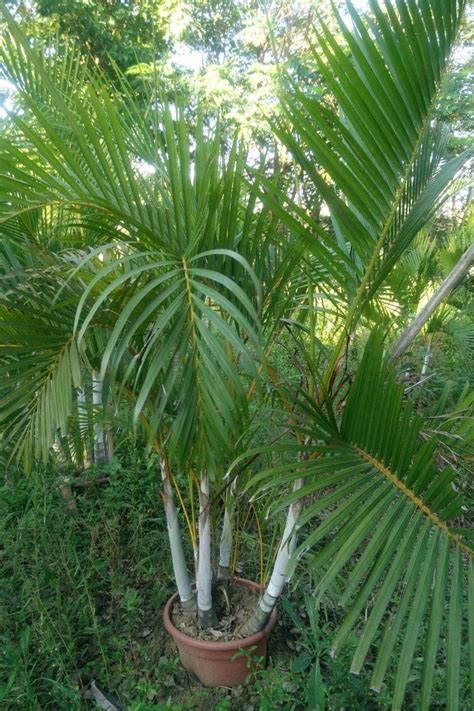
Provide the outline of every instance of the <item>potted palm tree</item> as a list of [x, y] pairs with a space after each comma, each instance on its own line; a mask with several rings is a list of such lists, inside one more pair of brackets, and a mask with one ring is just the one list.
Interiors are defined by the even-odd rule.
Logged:
[[[349, 610], [334, 643], [335, 653], [355, 626], [368, 601], [374, 599], [351, 668], [358, 674], [372, 644], [380, 644], [372, 682], [379, 689], [397, 644], [401, 645], [394, 690], [394, 708], [400, 708], [419, 638], [426, 643], [421, 684], [421, 708], [428, 708], [439, 641], [446, 634], [448, 669], [448, 708], [458, 708], [459, 689], [458, 666], [466, 601], [463, 591], [464, 561], [472, 555], [463, 533], [449, 524], [462, 505], [451, 486], [454, 476], [450, 471], [437, 472], [431, 460], [437, 442], [419, 443], [422, 421], [407, 403], [383, 352], [383, 334], [376, 330], [350, 383], [344, 371], [348, 350], [361, 327], [374, 326], [391, 269], [446, 197], [467, 156], [444, 159], [443, 131], [432, 123], [432, 111], [465, 3], [444, 1], [433, 7], [419, 0], [393, 4], [388, 0], [363, 20], [349, 3], [352, 28], [338, 15], [343, 47], [321, 22], [314, 60], [337, 108], [307, 97], [290, 81], [282, 96], [282, 116], [273, 129], [325, 202], [331, 216], [330, 226], [318, 222], [274, 180], [262, 174], [248, 181], [242, 145], [225, 139], [198, 110], [192, 125], [179, 106], [175, 113], [152, 92], [148, 108], [138, 107], [124, 81], [113, 96], [97, 72], [91, 73], [73, 52], [57, 63], [55, 54], [32, 48], [6, 11], [9, 33], [2, 47], [3, 70], [16, 87], [22, 110], [11, 116], [11, 130], [0, 145], [0, 217], [5, 246], [20, 240], [32, 251], [31, 271], [53, 275], [57, 288], [28, 288], [29, 270], [10, 289], [17, 299], [2, 306], [2, 372], [8, 385], [1, 412], [5, 442], [30, 465], [38, 457], [49, 457], [58, 429], [67, 436], [85, 374], [99, 373], [103, 397], [111, 397], [117, 408], [128, 402], [134, 424], [142, 426], [158, 459], [177, 595], [184, 613], [195, 614], [202, 629], [214, 626], [210, 518], [215, 494], [238, 484], [231, 461], [252, 459], [244, 434], [249, 431], [249, 400], [269, 379], [268, 358], [284, 322], [291, 330], [297, 321], [310, 332], [300, 343], [308, 368], [307, 387], [294, 394], [275, 384], [276, 393], [289, 408], [290, 439], [270, 448], [286, 458], [256, 475], [251, 484], [260, 493], [270, 493], [277, 512], [287, 508], [287, 520], [269, 581], [240, 631], [250, 646], [260, 645], [274, 623], [275, 606], [296, 559], [304, 555], [318, 575], [318, 598], [343, 576], [337, 599]], [[184, 501], [178, 480], [181, 471], [197, 491], [199, 510], [196, 520], [184, 508], [196, 570], [194, 588], [182, 542], [175, 496]], [[335, 343], [319, 369], [315, 321], [321, 295], [331, 301]], [[224, 507], [219, 563], [225, 579], [232, 536], [232, 504]], [[55, 235], [59, 248], [38, 239], [39, 229], [28, 219], [53, 213], [58, 217]], [[240, 638], [233, 649], [210, 645], [240, 663], [234, 652], [246, 644]], [[196, 642], [181, 658], [195, 672]], [[236, 683], [233, 678], [202, 674], [205, 683]], [[171, 626], [172, 599], [166, 610], [166, 625]], [[317, 497], [304, 508], [307, 496]]]
[[[56, 74], [55, 59], [33, 51], [9, 17], [11, 39], [4, 49], [5, 66], [9, 66], [23, 111], [12, 118], [16, 129], [8, 152], [14, 164], [20, 156], [26, 131], [32, 139], [25, 168], [38, 192], [26, 209], [17, 204], [3, 222], [5, 240], [21, 237], [32, 264], [14, 286], [18, 293], [14, 310], [7, 306], [3, 314], [11, 320], [4, 333], [4, 345], [31, 344], [36, 362], [6, 356], [4, 372], [10, 380], [23, 381], [24, 389], [9, 391], [3, 414], [12, 413], [7, 438], [14, 455], [22, 456], [28, 467], [38, 457], [49, 458], [58, 428], [63, 436], [72, 436], [72, 421], [85, 415], [89, 403], [98, 422], [101, 418], [96, 394], [132, 411], [132, 419], [147, 434], [150, 448], [157, 456], [177, 597], [185, 613], [196, 614], [201, 629], [206, 630], [214, 624], [211, 553], [211, 494], [239, 449], [238, 444], [248, 424], [248, 391], [254, 389], [262, 363], [261, 284], [249, 261], [268, 263], [270, 242], [265, 237], [266, 226], [253, 215], [254, 195], [244, 187], [243, 147], [236, 140], [227, 145], [218, 128], [210, 130], [199, 107], [192, 130], [180, 107], [175, 117], [170, 106], [151, 95], [148, 115], [124, 86], [121, 101], [112, 100], [98, 75], [76, 74], [82, 58], [71, 55], [64, 68], [77, 78], [79, 90], [75, 96]], [[198, 516], [184, 510], [194, 556], [194, 576], [185, 558], [176, 504], [177, 474], [184, 471], [190, 485], [197, 490]], [[221, 576], [228, 574], [232, 535], [230, 508], [226, 509], [220, 555]], [[219, 676], [220, 684], [242, 679], [247, 666], [243, 657], [232, 664], [230, 677]], [[44, 337], [41, 344], [31, 341], [31, 327], [42, 323]], [[248, 644], [262, 654], [265, 635], [259, 631]], [[41, 234], [43, 210], [54, 212], [54, 219]], [[40, 279], [49, 272], [49, 283], [43, 282], [43, 306], [37, 299]], [[244, 645], [241, 641], [227, 644], [230, 659]], [[39, 222], [31, 231], [23, 216], [31, 212]], [[84, 400], [83, 386], [93, 381], [92, 392]], [[35, 163], [47, 181], [40, 184], [38, 172], [31, 172]], [[212, 682], [206, 669], [198, 675], [208, 683]], [[54, 230], [57, 245], [45, 244]], [[92, 124], [100, 129], [91, 137]]]

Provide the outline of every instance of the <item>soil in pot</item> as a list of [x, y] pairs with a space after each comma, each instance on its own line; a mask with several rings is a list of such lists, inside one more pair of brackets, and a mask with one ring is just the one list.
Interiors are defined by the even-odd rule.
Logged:
[[[205, 686], [235, 686], [243, 683], [255, 665], [266, 658], [266, 648], [267, 640], [276, 621], [276, 609], [274, 609], [265, 627], [259, 632], [248, 637], [242, 637], [239, 633], [239, 628], [248, 617], [261, 590], [258, 585], [247, 580], [236, 579], [235, 592], [231, 589], [227, 592], [228, 602], [223, 591], [216, 590], [214, 602], [219, 599], [219, 606], [224, 612], [220, 630], [217, 622], [213, 629], [218, 635], [209, 630], [204, 633], [210, 637], [206, 639], [200, 638], [200, 631], [194, 621], [188, 617], [184, 619], [180, 612], [177, 592], [166, 603], [163, 614], [165, 628], [176, 641], [182, 663], [185, 669], [195, 674]], [[252, 595], [238, 593], [239, 588], [251, 589]], [[180, 618], [186, 629], [185, 633], [179, 628]], [[199, 636], [192, 636], [193, 626], [195, 634]], [[239, 599], [242, 604], [235, 604]]]
[[239, 585], [231, 584], [227, 588], [218, 585], [213, 591], [213, 598], [215, 618], [214, 626], [204, 631], [198, 626], [196, 618], [183, 611], [179, 602], [174, 603], [171, 613], [171, 619], [176, 628], [185, 634], [196, 639], [225, 642], [243, 639], [239, 631], [252, 613], [258, 600], [258, 594], [255, 590]]

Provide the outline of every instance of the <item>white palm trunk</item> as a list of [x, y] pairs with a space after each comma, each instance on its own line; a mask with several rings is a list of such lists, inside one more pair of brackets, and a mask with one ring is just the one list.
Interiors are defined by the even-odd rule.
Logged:
[[[283, 534], [270, 580], [252, 615], [240, 631], [245, 637], [256, 633], [264, 628], [281, 594], [288, 579], [291, 560], [296, 546], [297, 534], [297, 522], [304, 502], [300, 500], [292, 504], [289, 509]], [[303, 485], [304, 479], [298, 478], [293, 485], [293, 491], [300, 489]]]
[[427, 302], [418, 315], [414, 319], [402, 334], [392, 349], [390, 355], [391, 361], [402, 355], [441, 303], [447, 299], [452, 290], [461, 279], [469, 272], [471, 265], [474, 261], [474, 244], [471, 244], [436, 291]]
[[421, 371], [421, 377], [427, 375], [431, 358], [431, 338], [428, 342], [425, 352]]
[[233, 541], [233, 535], [231, 514], [228, 507], [226, 506], [224, 514], [223, 526], [220, 543], [219, 557], [217, 578], [219, 582], [225, 585], [228, 583], [230, 577], [231, 557]]
[[[303, 500], [300, 500], [292, 504], [288, 513], [289, 522], [287, 518], [287, 523], [289, 526], [293, 525], [293, 530], [288, 545], [289, 559], [292, 559], [295, 552], [298, 540], [298, 520], [303, 508]], [[296, 491], [302, 487], [304, 483], [304, 479], [301, 478], [296, 481], [292, 491]], [[289, 571], [289, 565], [287, 569], [285, 582], [288, 583], [291, 577], [293, 570]]]
[[86, 411], [86, 397], [84, 389], [80, 388], [77, 393], [78, 413], [78, 418], [80, 434], [83, 444], [84, 442], [83, 461], [84, 470], [90, 468], [92, 461], [91, 454], [89, 450], [88, 431], [88, 419]]
[[212, 577], [211, 554], [211, 536], [210, 521], [209, 498], [209, 480], [207, 472], [201, 475], [199, 494], [199, 505], [200, 509], [199, 522], [199, 554], [197, 576], [197, 604], [199, 621], [202, 629], [206, 629], [210, 627], [212, 623]]
[[[107, 454], [105, 444], [103, 425], [99, 422], [94, 422], [94, 462], [97, 464], [103, 464], [107, 462]], [[99, 371], [93, 370], [92, 375], [92, 399], [94, 408], [98, 409], [102, 407], [102, 383], [100, 379]]]
[[222, 531], [220, 543], [217, 578], [220, 583], [227, 585], [230, 577], [231, 561], [233, 542], [233, 519], [235, 499], [234, 495], [236, 480], [231, 485], [230, 490], [226, 499]]
[[190, 612], [196, 610], [195, 596], [192, 589], [186, 565], [179, 527], [179, 522], [174, 499], [173, 489], [167, 462], [165, 458], [161, 456], [160, 461], [161, 474], [163, 483], [163, 500], [169, 540], [174, 576], [181, 604], [184, 610]]

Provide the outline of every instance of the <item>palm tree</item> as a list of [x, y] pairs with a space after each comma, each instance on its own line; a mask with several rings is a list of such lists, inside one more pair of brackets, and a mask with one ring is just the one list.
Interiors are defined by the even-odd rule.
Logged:
[[[159, 102], [155, 92], [145, 117], [124, 84], [121, 99], [112, 100], [100, 79], [83, 71], [80, 57], [72, 54], [58, 70], [56, 55], [46, 57], [30, 48], [10, 17], [11, 39], [5, 43], [3, 57], [23, 101], [23, 112], [14, 116], [13, 140], [3, 146], [5, 201], [2, 220], [6, 246], [19, 237], [19, 224], [28, 214], [52, 213], [59, 250], [53, 253], [35, 229], [33, 241], [22, 233], [23, 248], [35, 250], [34, 268], [40, 280], [46, 273], [43, 251], [50, 263], [58, 293], [27, 286], [31, 273], [23, 268], [16, 291], [27, 289], [29, 296], [5, 307], [4, 373], [10, 385], [2, 415], [13, 454], [23, 455], [26, 466], [39, 456], [47, 457], [58, 429], [66, 435], [85, 373], [93, 382], [93, 399], [102, 388], [112, 393], [117, 404], [125, 397], [132, 403], [134, 420], [143, 426], [159, 459], [175, 575], [183, 606], [194, 607], [195, 601], [183, 554], [173, 493], [177, 468], [186, 471], [197, 485], [200, 505], [198, 541], [187, 517], [196, 557], [197, 605], [202, 626], [208, 626], [212, 618], [209, 484], [223, 474], [248, 421], [247, 380], [255, 381], [261, 356], [261, 288], [249, 260], [261, 271], [271, 262], [278, 277], [278, 255], [270, 253], [266, 225], [254, 214], [255, 194], [244, 190], [243, 147], [236, 141], [226, 144], [218, 128], [210, 129], [199, 109], [195, 128], [191, 130], [181, 109]], [[43, 337], [34, 342], [28, 337], [34, 324], [43, 323]], [[17, 190], [25, 178], [31, 187]]]
[[[293, 399], [289, 425], [296, 437], [279, 448], [297, 455], [295, 462], [278, 464], [254, 479], [260, 490], [284, 495], [275, 508], [290, 510], [271, 579], [246, 630], [261, 628], [279, 596], [295, 558], [305, 554], [318, 576], [318, 598], [330, 589], [349, 610], [333, 645], [336, 652], [354, 627], [368, 601], [374, 600], [354, 658], [353, 671], [359, 673], [371, 644], [380, 644], [372, 684], [380, 689], [391, 656], [400, 652], [392, 707], [400, 709], [419, 637], [425, 646], [420, 708], [428, 708], [439, 640], [447, 634], [448, 708], [459, 708], [459, 665], [464, 614], [464, 561], [472, 556], [463, 534], [447, 523], [461, 511], [450, 469], [438, 474], [431, 460], [437, 442], [418, 443], [422, 422], [404, 396], [383, 356], [383, 335], [376, 329], [346, 397], [341, 397], [343, 355], [362, 326], [373, 325], [370, 315], [394, 265], [444, 201], [467, 155], [444, 161], [442, 129], [432, 123], [432, 111], [464, 8], [463, 0], [387, 2], [371, 4], [371, 15], [363, 20], [348, 3], [351, 30], [338, 14], [344, 46], [339, 46], [321, 21], [314, 61], [337, 107], [307, 97], [289, 80], [283, 95], [284, 118], [273, 127], [330, 211], [331, 227], [319, 223], [272, 180], [260, 174], [247, 186], [244, 152], [238, 141], [229, 142], [199, 113], [192, 130], [182, 109], [161, 101], [155, 86], [147, 112], [139, 111], [124, 81], [119, 97], [111, 95], [98, 75], [91, 75], [73, 53], [62, 59], [32, 48], [6, 12], [9, 33], [1, 50], [5, 72], [17, 88], [23, 110], [12, 117], [13, 129], [0, 143], [0, 220], [6, 245], [18, 238], [24, 217], [52, 212], [60, 216], [56, 236], [61, 246], [58, 255], [39, 245], [52, 263], [57, 286], [52, 291], [48, 282], [28, 290], [28, 300], [2, 306], [2, 371], [7, 385], [1, 415], [7, 443], [28, 462], [49, 454], [58, 427], [66, 433], [84, 375], [98, 370], [104, 389], [132, 403], [134, 421], [142, 425], [159, 457], [175, 578], [182, 603], [192, 608], [195, 602], [181, 542], [174, 498], [176, 470], [182, 469], [197, 483], [200, 507], [198, 540], [191, 520], [189, 527], [197, 561], [197, 607], [202, 626], [212, 623], [210, 520], [210, 491], [238, 451], [249, 422], [249, 398], [264, 380], [266, 360], [281, 326], [306, 313], [311, 347], [303, 354], [311, 372], [311, 387]], [[321, 376], [315, 367], [315, 287], [332, 305], [337, 338]], [[319, 498], [303, 511], [303, 499], [311, 493]], [[34, 267], [43, 275], [47, 268], [35, 256]], [[21, 292], [29, 276], [24, 269], [17, 290]], [[379, 641], [380, 626], [388, 622]]]

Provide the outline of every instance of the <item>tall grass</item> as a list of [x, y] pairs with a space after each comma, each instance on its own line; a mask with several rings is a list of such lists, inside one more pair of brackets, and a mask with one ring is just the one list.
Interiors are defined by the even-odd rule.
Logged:
[[37, 709], [85, 709], [82, 691], [94, 679], [105, 688], [118, 688], [131, 658], [137, 667], [137, 655], [150, 652], [143, 643], [149, 628], [155, 627], [160, 610], [172, 587], [168, 557], [164, 555], [165, 527], [157, 485], [152, 472], [134, 466], [126, 468], [116, 467], [107, 486], [87, 488], [77, 498], [76, 514], [69, 513], [60, 494], [57, 472], [42, 471], [27, 479], [4, 483], [0, 490], [0, 680], [0, 708]]

